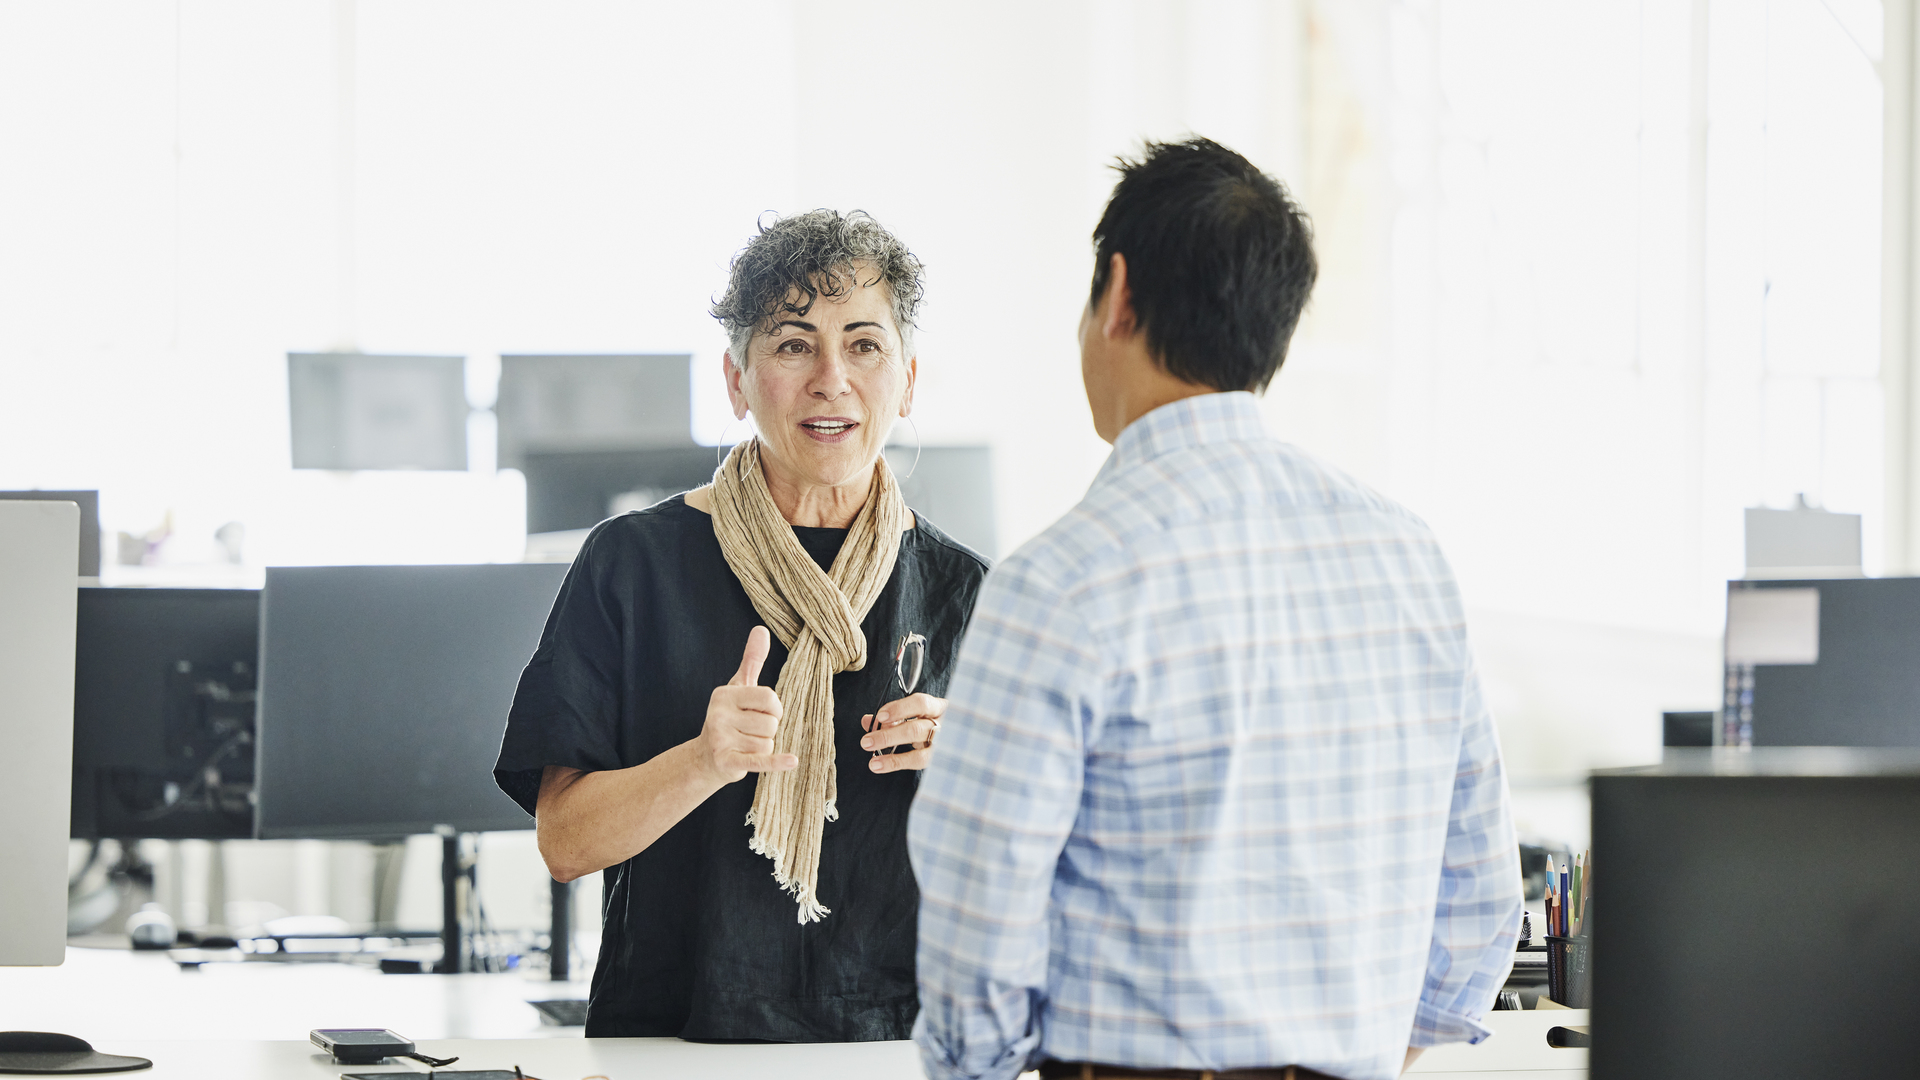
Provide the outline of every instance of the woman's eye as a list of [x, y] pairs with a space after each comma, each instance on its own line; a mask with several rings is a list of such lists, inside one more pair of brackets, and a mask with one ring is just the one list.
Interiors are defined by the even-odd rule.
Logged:
[[856, 343], [855, 348], [857, 352], [868, 353], [879, 351], [879, 344], [870, 340], [863, 340]]
[[804, 351], [805, 347], [804, 343], [796, 339], [782, 344], [781, 351], [791, 354], [798, 354]]

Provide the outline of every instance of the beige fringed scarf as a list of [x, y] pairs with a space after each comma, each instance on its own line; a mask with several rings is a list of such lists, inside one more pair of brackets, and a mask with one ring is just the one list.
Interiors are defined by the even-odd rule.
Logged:
[[725, 557], [762, 619], [790, 652], [774, 688], [783, 710], [773, 751], [797, 755], [797, 769], [761, 774], [747, 823], [755, 827], [750, 849], [773, 860], [776, 882], [798, 901], [800, 923], [814, 922], [830, 912], [817, 897], [817, 876], [824, 823], [837, 817], [832, 678], [838, 672], [864, 668], [868, 646], [859, 626], [894, 570], [902, 533], [912, 520], [883, 456], [877, 463], [868, 497], [828, 574], [805, 551], [772, 500], [761, 467], [758, 439], [738, 444], [715, 475], [712, 500], [714, 529]]

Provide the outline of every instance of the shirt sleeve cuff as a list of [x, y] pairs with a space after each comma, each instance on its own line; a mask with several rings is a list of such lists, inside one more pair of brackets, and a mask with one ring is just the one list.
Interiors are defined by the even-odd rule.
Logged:
[[1423, 1000], [1417, 1008], [1409, 1045], [1414, 1048], [1425, 1048], [1454, 1043], [1476, 1044], [1493, 1035], [1492, 1030], [1477, 1019], [1462, 1013], [1444, 1011]]
[[965, 1071], [951, 1062], [949, 1055], [943, 1052], [924, 1029], [925, 1015], [923, 1011], [914, 1031], [914, 1040], [919, 1048], [924, 1072], [928, 1080], [1014, 1080], [1029, 1068], [1029, 1058], [1037, 1048], [1038, 1038], [1029, 1036], [1004, 1049], [986, 1068], [976, 1072]]

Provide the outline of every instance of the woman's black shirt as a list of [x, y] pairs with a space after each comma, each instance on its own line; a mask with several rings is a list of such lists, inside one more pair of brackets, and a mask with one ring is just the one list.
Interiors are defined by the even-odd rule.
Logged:
[[[756, 775], [724, 787], [640, 854], [605, 871], [602, 944], [587, 1017], [588, 1036], [673, 1036], [704, 1040], [860, 1041], [908, 1038], [917, 1009], [914, 975], [918, 896], [906, 851], [905, 826], [918, 772], [871, 773], [861, 746], [860, 716], [897, 697], [892, 656], [903, 634], [917, 631], [929, 641], [920, 691], [942, 697], [986, 567], [984, 559], [921, 519], [903, 537], [895, 571], [864, 621], [869, 662], [834, 678], [838, 819], [824, 826], [817, 895], [832, 912], [816, 924], [799, 924], [796, 903], [775, 884], [771, 861], [747, 848]], [[701, 733], [711, 692], [736, 674], [750, 629], [762, 622], [722, 555], [710, 517], [676, 498], [608, 520], [592, 531], [560, 590], [537, 650], [520, 679], [495, 772], [499, 786], [531, 814], [547, 764], [598, 772], [635, 766]], [[830, 566], [847, 530], [794, 527], [796, 536], [823, 569]], [[773, 687], [788, 653], [776, 637], [760, 681]]]

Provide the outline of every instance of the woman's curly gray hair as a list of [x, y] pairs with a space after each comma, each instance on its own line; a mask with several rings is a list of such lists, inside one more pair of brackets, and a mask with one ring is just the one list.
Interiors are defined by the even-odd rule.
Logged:
[[768, 332], [783, 312], [803, 317], [820, 296], [833, 300], [846, 296], [856, 287], [884, 282], [890, 294], [892, 312], [905, 357], [911, 357], [915, 315], [923, 295], [922, 263], [895, 237], [863, 210], [843, 215], [827, 208], [760, 223], [759, 232], [732, 260], [728, 288], [710, 311], [726, 330], [735, 364], [745, 369], [748, 344], [754, 331]]

